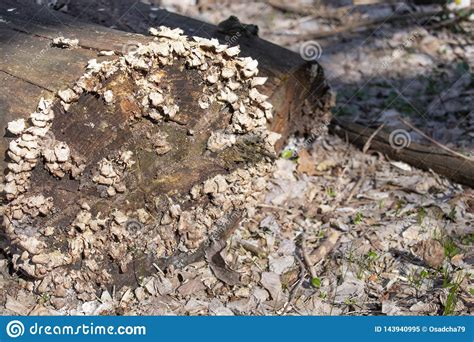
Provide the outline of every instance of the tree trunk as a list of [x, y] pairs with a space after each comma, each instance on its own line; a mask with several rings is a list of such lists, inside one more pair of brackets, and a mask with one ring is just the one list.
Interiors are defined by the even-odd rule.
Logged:
[[[135, 284], [142, 276], [153, 273], [153, 264], [163, 267], [184, 265], [201, 257], [211, 241], [225, 237], [254, 205], [262, 188], [258, 180], [267, 174], [274, 154], [263, 146], [267, 139], [248, 131], [235, 134], [235, 141], [221, 149], [209, 151], [210, 134], [229, 129], [236, 108], [214, 102], [204, 110], [200, 104], [206, 84], [200, 71], [175, 62], [160, 69], [141, 71], [118, 70], [109, 77], [104, 76], [76, 99], [70, 100], [68, 91], [58, 98], [57, 92], [72, 87], [83, 75], [89, 60], [114, 61], [140, 44], [149, 44], [153, 37], [127, 33], [77, 21], [65, 15], [31, 5], [19, 7], [18, 1], [6, 0], [0, 4], [3, 20], [0, 24], [0, 75], [2, 79], [0, 95], [1, 125], [6, 134], [0, 145], [5, 158], [2, 162], [3, 169], [12, 168], [11, 145], [14, 136], [6, 131], [7, 123], [20, 118], [28, 119], [42, 97], [53, 100], [54, 118], [46, 135], [40, 142], [45, 148], [32, 170], [28, 171], [28, 186], [17, 194], [8, 196], [4, 203], [4, 226], [14, 266], [35, 284], [36, 291], [61, 295], [72, 286], [82, 299], [94, 298], [98, 286]], [[241, 50], [240, 56], [250, 56], [259, 62], [259, 75], [269, 78], [259, 89], [273, 105], [273, 117], [266, 129], [282, 134], [275, 147], [277, 153], [291, 133], [307, 133], [316, 126], [324, 125], [328, 120], [331, 97], [319, 64], [303, 61], [299, 55], [254, 36], [235, 31]], [[218, 38], [221, 43], [229, 42], [229, 34], [212, 25], [159, 10], [155, 22], [171, 27], [183, 28], [185, 34]], [[152, 75], [158, 87], [165, 89], [164, 102], [172, 99], [179, 109], [176, 115], [167, 114], [165, 107], [156, 118], [151, 92], [145, 109], [139, 86], [146, 76], [147, 83]], [[51, 41], [59, 36], [79, 40], [78, 48], [60, 48]], [[98, 56], [98, 51], [115, 51], [115, 56]], [[61, 165], [59, 154], [65, 154], [67, 161]], [[238, 95], [248, 90], [239, 88]], [[54, 151], [52, 158], [45, 151]]]

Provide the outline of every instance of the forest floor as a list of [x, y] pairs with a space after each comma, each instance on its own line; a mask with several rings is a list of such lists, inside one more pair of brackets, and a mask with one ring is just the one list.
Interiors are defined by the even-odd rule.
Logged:
[[[0, 260], [0, 302], [4, 304], [3, 314], [30, 314], [269, 315], [472, 315], [474, 311], [474, 191], [450, 181], [432, 172], [424, 172], [370, 150], [363, 152], [337, 137], [320, 130], [317, 138], [311, 142], [295, 137], [289, 143], [268, 179], [267, 197], [230, 238], [221, 254], [231, 269], [241, 275], [240, 285], [226, 285], [226, 274], [215, 276], [207, 260], [165, 273], [159, 270], [153, 277], [145, 279], [141, 288], [131, 289], [118, 299], [114, 293], [104, 292], [96, 301], [81, 303], [34, 295], [22, 288], [22, 280], [8, 272], [6, 260]], [[403, 117], [437, 141], [465, 154], [474, 156], [474, 112], [472, 107], [474, 92], [474, 18], [459, 21], [445, 16], [436, 24], [425, 25], [426, 19], [434, 16], [439, 7], [415, 7], [387, 5], [352, 7], [341, 1], [331, 1], [331, 6], [314, 6], [311, 1], [293, 1], [291, 8], [282, 8], [275, 2], [228, 2], [200, 1], [197, 7], [190, 1], [163, 0], [160, 5], [172, 11], [216, 24], [236, 14], [243, 23], [258, 25], [260, 37], [302, 53], [302, 46], [312, 46], [337, 97], [333, 115], [375, 127], [383, 125], [389, 131], [404, 130], [408, 145], [411, 141], [429, 143], [397, 119]], [[79, 15], [79, 9], [72, 3], [60, 9], [72, 15]], [[101, 8], [113, 7], [112, 0], [94, 3], [99, 13]], [[141, 14], [151, 20], [158, 1], [150, 1], [149, 13]], [[116, 26], [126, 25], [126, 16], [122, 16]], [[357, 25], [357, 29], [340, 31], [341, 27]], [[333, 32], [324, 38], [322, 32]]]

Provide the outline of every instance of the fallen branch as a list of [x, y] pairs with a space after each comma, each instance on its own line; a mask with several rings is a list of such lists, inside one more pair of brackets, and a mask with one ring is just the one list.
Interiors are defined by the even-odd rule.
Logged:
[[272, 205], [262, 204], [257, 204], [256, 207], [261, 208], [276, 210], [281, 211], [285, 211], [289, 213], [291, 213], [291, 210], [288, 208], [281, 207]]
[[474, 161], [474, 159], [468, 156], [466, 156], [458, 152], [453, 150], [446, 146], [433, 139], [404, 119], [400, 117], [399, 116], [399, 120], [408, 127], [416, 132], [434, 144], [448, 152], [463, 159], [465, 159], [469, 161]]
[[[389, 138], [390, 134], [382, 130], [373, 137], [371, 145], [373, 149], [382, 153], [393, 159], [405, 162], [416, 167], [427, 171], [432, 170], [456, 182], [473, 187], [474, 187], [474, 161], [470, 158], [449, 152], [435, 144], [435, 146], [430, 146], [418, 144], [412, 142], [402, 149], [397, 149], [391, 146]], [[375, 129], [367, 127], [351, 122], [344, 121], [339, 119], [333, 119], [329, 129], [331, 133], [336, 134], [343, 139], [347, 138], [350, 143], [362, 148], [374, 132]]]
[[391, 23], [399, 21], [408, 21], [416, 19], [429, 18], [441, 13], [442, 11], [438, 10], [436, 11], [422, 12], [416, 13], [400, 14], [396, 14], [385, 17], [365, 20], [354, 22], [342, 27], [338, 27], [332, 30], [323, 32], [309, 33], [300, 36], [300, 38], [304, 40], [315, 39], [319, 39], [326, 38], [360, 29], [367, 30], [377, 26], [380, 26], [384, 24]]

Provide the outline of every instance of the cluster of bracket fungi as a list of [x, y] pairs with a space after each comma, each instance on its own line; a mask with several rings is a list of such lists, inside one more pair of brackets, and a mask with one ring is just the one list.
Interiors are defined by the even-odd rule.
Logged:
[[[73, 296], [83, 300], [95, 299], [97, 288], [111, 283], [113, 278], [106, 264], [113, 261], [124, 274], [137, 249], [156, 258], [170, 255], [176, 251], [189, 252], [199, 247], [213, 229], [214, 223], [236, 208], [247, 208], [250, 212], [263, 195], [266, 185], [265, 177], [272, 169], [272, 160], [265, 158], [224, 175], [218, 175], [194, 186], [186, 196], [186, 200], [197, 203], [199, 199], [205, 197], [211, 199], [204, 205], [183, 206], [170, 200], [168, 208], [161, 218], [157, 220], [145, 207], [130, 211], [112, 207], [108, 213], [93, 213], [90, 203], [79, 199], [75, 219], [66, 227], [38, 225], [37, 217], [47, 217], [55, 212], [55, 200], [31, 186], [31, 172], [42, 165], [54, 178], [81, 179], [89, 162], [64, 142], [57, 140], [50, 131], [55, 115], [55, 103], [66, 111], [85, 94], [98, 94], [107, 105], [114, 105], [117, 96], [104, 82], [118, 72], [130, 73], [138, 89], [133, 96], [138, 99], [142, 109], [132, 120], [147, 119], [156, 125], [177, 115], [180, 110], [169, 87], [163, 86], [159, 76], [149, 70], [177, 64], [181, 67], [197, 70], [202, 78], [202, 92], [197, 105], [204, 111], [216, 102], [229, 107], [232, 114], [229, 124], [223, 129], [211, 133], [206, 146], [211, 152], [218, 152], [235, 145], [239, 137], [247, 135], [258, 136], [265, 149], [272, 152], [279, 135], [268, 130], [267, 125], [272, 118], [272, 106], [257, 88], [265, 83], [266, 77], [258, 77], [258, 62], [250, 57], [239, 57], [240, 47], [223, 45], [215, 39], [185, 36], [182, 30], [161, 27], [148, 30], [154, 39], [123, 56], [99, 63], [94, 59], [88, 62], [85, 74], [79, 78], [71, 88], [59, 91], [55, 99], [41, 99], [36, 110], [27, 121], [19, 119], [8, 124], [8, 131], [16, 137], [11, 140], [7, 154], [10, 159], [3, 189], [7, 201], [3, 209], [5, 233], [10, 241], [14, 268], [28, 276], [27, 287], [40, 293], [47, 292], [58, 298]], [[121, 150], [112, 158], [102, 158], [92, 169], [91, 180], [106, 191], [99, 196], [112, 197], [128, 191], [123, 177], [135, 163], [133, 151]], [[166, 134], [146, 137], [156, 141], [153, 145], [159, 155], [165, 154], [172, 148], [166, 140]], [[67, 246], [60, 248], [54, 241], [61, 238], [67, 240]], [[139, 223], [139, 229], [128, 224], [132, 220]], [[62, 46], [62, 39], [54, 42]]]

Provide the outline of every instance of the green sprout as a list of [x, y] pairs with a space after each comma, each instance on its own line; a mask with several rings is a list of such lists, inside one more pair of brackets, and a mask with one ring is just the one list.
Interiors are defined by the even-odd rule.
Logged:
[[293, 160], [297, 158], [297, 151], [293, 149], [285, 149], [285, 150], [281, 152], [281, 158], [291, 160]]
[[333, 198], [336, 197], [336, 193], [334, 189], [335, 188], [329, 187], [327, 190], [328, 197], [329, 196]]
[[460, 286], [460, 284], [451, 284], [449, 294], [448, 294], [444, 308], [443, 315], [452, 315], [454, 314], [458, 298], [458, 294]]
[[421, 207], [418, 209], [417, 218], [418, 224], [422, 224], [425, 218], [427, 213], [425, 209], [426, 208]]
[[311, 283], [314, 287], [319, 289], [321, 286], [321, 279], [317, 277], [315, 277], [311, 279]]
[[377, 260], [378, 256], [378, 254], [374, 251], [370, 250], [367, 254], [366, 256], [368, 261], [373, 261]]
[[357, 225], [362, 223], [363, 219], [364, 218], [362, 213], [361, 212], [357, 212], [354, 218], [353, 219], [354, 224], [356, 224]]
[[448, 238], [445, 239], [443, 245], [444, 249], [444, 253], [447, 258], [451, 258], [456, 255], [460, 253], [460, 250], [456, 244], [453, 240], [453, 239], [448, 237]]

